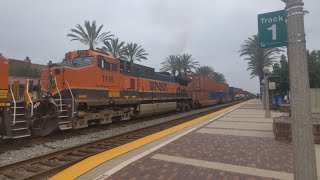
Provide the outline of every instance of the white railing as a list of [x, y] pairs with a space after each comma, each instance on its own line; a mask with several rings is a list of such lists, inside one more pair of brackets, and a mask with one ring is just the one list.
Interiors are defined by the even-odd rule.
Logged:
[[68, 81], [65, 81], [67, 85], [72, 98], [72, 116], [71, 116], [73, 119], [74, 115], [74, 97], [69, 84]]
[[60, 100], [59, 98], [60, 104], [60, 112], [62, 112], [62, 97], [57, 84], [57, 80], [55, 77], [55, 85], [57, 89], [59, 96]]
[[29, 79], [27, 79], [27, 83], [26, 92], [31, 105], [31, 114], [30, 114], [32, 118], [34, 112], [33, 111], [34, 107], [33, 109], [33, 102], [30, 96], [29, 91]]
[[13, 93], [12, 86], [12, 81], [11, 77], [9, 77], [10, 79], [10, 91], [13, 101], [14, 107], [13, 120], [12, 125], [15, 125], [16, 115], [16, 108], [17, 110], [16, 106], [16, 102], [15, 97]]

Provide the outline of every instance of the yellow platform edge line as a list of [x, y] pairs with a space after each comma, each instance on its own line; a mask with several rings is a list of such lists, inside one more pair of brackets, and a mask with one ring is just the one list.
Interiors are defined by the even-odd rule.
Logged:
[[138, 148], [144, 145], [176, 132], [199, 122], [206, 120], [211, 117], [216, 116], [234, 108], [237, 108], [245, 104], [246, 102], [241, 103], [237, 104], [210, 114], [206, 115], [184, 123], [167, 129], [150, 135], [120, 146], [103, 152], [87, 158], [77, 163], [49, 178], [49, 180], [59, 180], [63, 179], [65, 180], [74, 179], [91, 170], [101, 164], [107, 161], [117, 157], [128, 152]]

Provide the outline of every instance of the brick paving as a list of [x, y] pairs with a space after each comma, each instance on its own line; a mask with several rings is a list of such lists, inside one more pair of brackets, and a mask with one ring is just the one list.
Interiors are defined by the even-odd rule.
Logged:
[[282, 143], [270, 138], [264, 138], [240, 136], [219, 135], [196, 133], [191, 133], [158, 150], [156, 153], [203, 160], [249, 167], [292, 173], [293, 171], [293, 156], [292, 145], [288, 143]]
[[[272, 138], [264, 136], [259, 137], [253, 136], [220, 134], [199, 133], [198, 129], [174, 141], [146, 156], [130, 164], [106, 179], [130, 179], [134, 180], [147, 179], [179, 179], [183, 180], [194, 179], [207, 179], [236, 180], [268, 180], [273, 178], [267, 178], [266, 172], [274, 172], [293, 173], [293, 155], [292, 144], [285, 142], [279, 142]], [[256, 127], [261, 126], [261, 123], [271, 122], [273, 119], [264, 119], [264, 113], [261, 109], [261, 104], [257, 101], [252, 101], [248, 103], [220, 119], [217, 122], [233, 120], [238, 123], [243, 122], [242, 126], [246, 123], [250, 122], [257, 123]], [[223, 168], [219, 170], [202, 166], [191, 165], [187, 163], [176, 163], [180, 161], [169, 162], [152, 158], [151, 157], [157, 154], [168, 155], [174, 157], [181, 157], [196, 160], [234, 165], [238, 168], [242, 168], [241, 173], [237, 173]], [[244, 170], [246, 167], [259, 169], [263, 171], [264, 175], [258, 176], [250, 175], [250, 172]], [[213, 125], [209, 128], [203, 127], [205, 129], [209, 129], [216, 131], [213, 121]], [[229, 128], [238, 128], [234, 125]], [[240, 174], [245, 171], [247, 174]], [[256, 119], [251, 118], [256, 115]]]
[[158, 160], [150, 159], [151, 155], [150, 155], [131, 164], [112, 176], [106, 179], [113, 180], [168, 180], [172, 179], [179, 180], [198, 179], [202, 180], [213, 180], [211, 179], [218, 180], [274, 180], [270, 178], [265, 178], [261, 177], [223, 171], [210, 169], [196, 167], [188, 165], [184, 165], [173, 163], [165, 162]]
[[293, 173], [293, 158], [292, 145], [288, 143], [284, 143], [276, 141], [270, 138], [243, 137], [224, 135], [219, 135], [203, 134], [194, 132], [185, 136], [184, 136], [149, 155], [137, 161], [132, 163], [112, 176], [106, 179], [130, 179], [134, 180], [147, 179], [214, 179], [232, 180], [234, 179], [245, 180], [259, 180], [272, 179], [270, 178], [260, 177], [223, 171], [191, 166], [151, 159], [149, 158], [156, 154], [163, 154], [182, 157], [209, 161], [263, 169]]

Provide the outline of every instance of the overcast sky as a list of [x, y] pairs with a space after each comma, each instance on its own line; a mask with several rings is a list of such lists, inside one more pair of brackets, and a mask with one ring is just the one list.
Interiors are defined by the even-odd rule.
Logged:
[[[23, 59], [28, 55], [34, 63], [46, 64], [49, 60], [60, 62], [65, 53], [71, 50], [87, 48], [78, 42], [70, 42], [66, 35], [76, 24], [83, 24], [84, 20], [96, 20], [98, 25], [104, 24], [103, 31], [110, 31], [121, 40], [128, 42], [135, 42], [142, 45], [149, 54], [148, 60], [140, 63], [158, 69], [164, 58], [170, 54], [185, 53], [191, 53], [201, 65], [213, 66], [215, 70], [224, 74], [230, 86], [236, 86], [252, 92], [258, 92], [259, 87], [257, 78], [250, 79], [249, 72], [246, 71], [246, 62], [239, 57], [238, 50], [245, 39], [257, 33], [257, 14], [284, 9], [285, 5], [279, 0], [146, 0], [37, 0], [0, 0], [0, 52], [8, 58]], [[308, 49], [320, 49], [320, 0], [305, 0], [305, 9], [310, 12], [305, 18]]]

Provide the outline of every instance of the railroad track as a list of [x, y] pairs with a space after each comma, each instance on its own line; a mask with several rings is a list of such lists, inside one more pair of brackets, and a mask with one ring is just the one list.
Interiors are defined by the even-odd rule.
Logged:
[[111, 137], [104, 139], [98, 140], [88, 143], [65, 149], [46, 154], [38, 157], [32, 158], [0, 167], [0, 179], [44, 179], [86, 158], [91, 156], [114, 148], [128, 143], [141, 138], [155, 133], [177, 125], [191, 120], [195, 118], [200, 117], [213, 112], [230, 106], [238, 103], [237, 101], [232, 103], [216, 106], [212, 110], [200, 113], [155, 125], [119, 135]]

